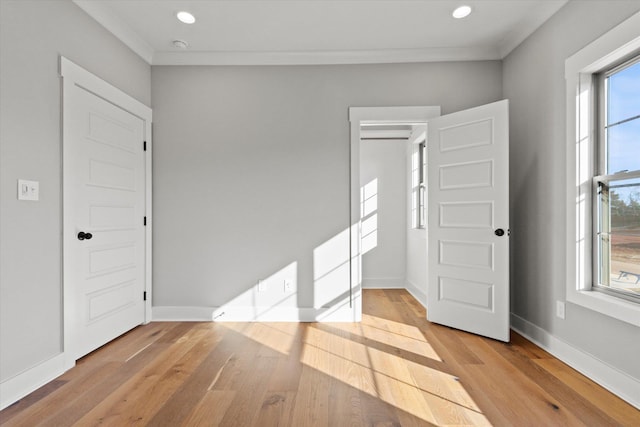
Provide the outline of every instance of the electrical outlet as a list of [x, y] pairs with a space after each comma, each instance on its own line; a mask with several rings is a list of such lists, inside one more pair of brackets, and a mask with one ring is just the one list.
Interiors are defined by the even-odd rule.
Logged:
[[292, 284], [290, 280], [286, 279], [284, 281], [284, 292], [290, 292], [292, 289]]
[[556, 309], [557, 309], [556, 313], [557, 317], [561, 319], [565, 319], [565, 302], [561, 301], [557, 301], [557, 305]]
[[266, 291], [266, 283], [262, 280], [258, 280], [257, 287], [258, 292], [262, 292]]

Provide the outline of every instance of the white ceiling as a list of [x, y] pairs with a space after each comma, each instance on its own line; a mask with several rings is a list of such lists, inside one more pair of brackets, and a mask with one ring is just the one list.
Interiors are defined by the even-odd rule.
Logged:
[[[238, 0], [228, 1], [206, 0], [73, 0], [76, 4], [118, 37], [150, 64], [164, 65], [299, 64], [380, 63], [501, 59], [565, 4], [568, 0], [376, 0]], [[460, 20], [452, 18], [451, 11], [460, 4], [469, 4], [474, 12], [468, 17]], [[187, 10], [196, 16], [196, 24], [189, 25], [179, 22], [174, 15], [181, 10]], [[188, 49], [175, 48], [171, 42], [177, 39], [188, 42]]]

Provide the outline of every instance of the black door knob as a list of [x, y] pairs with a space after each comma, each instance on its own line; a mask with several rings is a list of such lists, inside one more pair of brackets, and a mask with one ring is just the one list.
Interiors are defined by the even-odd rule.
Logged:
[[495, 235], [501, 237], [499, 236], [503, 236], [505, 233], [503, 229], [499, 228], [495, 230]]
[[78, 240], [89, 240], [93, 237], [91, 233], [86, 233], [82, 231], [80, 232], [79, 232], [77, 236]]

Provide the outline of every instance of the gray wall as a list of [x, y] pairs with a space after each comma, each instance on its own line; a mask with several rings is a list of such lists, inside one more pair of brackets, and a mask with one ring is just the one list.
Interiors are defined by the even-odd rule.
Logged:
[[375, 235], [375, 245], [372, 234], [363, 237], [363, 245], [369, 245], [370, 250], [362, 256], [362, 269], [363, 287], [404, 287], [406, 272], [406, 195], [407, 191], [406, 145], [405, 141], [389, 140], [371, 140], [361, 142], [360, 159], [360, 183], [361, 187], [375, 181], [376, 195], [376, 209], [365, 217], [362, 224], [363, 232], [371, 230]]
[[565, 165], [566, 130], [564, 60], [640, 9], [640, 3], [636, 1], [571, 1], [504, 60], [504, 97], [510, 99], [510, 140], [511, 188], [512, 312], [551, 333], [558, 338], [635, 377], [640, 379], [640, 366], [637, 362], [640, 351], [640, 331], [631, 325], [572, 304], [566, 304], [566, 321], [555, 317], [556, 300], [565, 301], [565, 247], [566, 190]]
[[443, 114], [502, 99], [501, 61], [484, 62], [412, 64], [319, 66], [195, 67], [159, 66], [152, 69], [154, 123], [154, 306], [221, 306], [254, 286], [257, 280], [269, 276], [292, 263], [297, 265], [297, 306], [314, 307], [313, 255], [316, 248], [348, 228], [350, 152], [348, 110], [350, 106], [442, 105]]
[[[61, 301], [62, 297], [61, 266], [61, 152], [59, 55], [63, 55], [125, 91], [146, 104], [150, 104], [150, 67], [70, 1], [64, 0], [33, 1], [25, 0], [1, 0], [0, 5], [0, 299], [0, 382], [60, 353], [62, 333]], [[17, 178], [40, 181], [40, 202], [27, 202], [17, 200]]]

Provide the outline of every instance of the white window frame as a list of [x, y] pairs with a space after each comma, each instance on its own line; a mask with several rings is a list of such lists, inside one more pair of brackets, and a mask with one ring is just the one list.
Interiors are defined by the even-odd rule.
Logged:
[[[631, 66], [640, 64], [640, 51], [631, 58], [627, 58], [621, 63], [614, 64], [601, 72], [594, 77], [597, 93], [595, 104], [597, 111], [596, 125], [598, 130], [596, 143], [595, 174], [593, 178], [592, 196], [593, 210], [593, 223], [592, 228], [596, 231], [603, 232], [601, 228], [608, 220], [603, 220], [603, 213], [601, 209], [601, 198], [600, 193], [601, 183], [608, 187], [610, 182], [640, 178], [640, 170], [619, 172], [608, 170], [607, 127], [607, 121], [608, 99], [606, 87], [608, 78]], [[593, 252], [593, 289], [610, 294], [617, 297], [627, 299], [636, 303], [640, 303], [640, 295], [631, 294], [602, 282], [603, 277], [610, 278], [610, 263], [602, 264], [605, 257], [609, 262], [610, 248], [605, 252], [600, 244], [598, 232], [594, 232], [592, 236]]]
[[[426, 213], [426, 205], [427, 201], [426, 186], [427, 179], [426, 170], [426, 140], [427, 124], [416, 125], [408, 139], [408, 147], [409, 162], [408, 179], [409, 199], [407, 208], [410, 213], [410, 229], [417, 231], [425, 231], [427, 222]], [[421, 213], [421, 201], [423, 204]]]
[[418, 185], [418, 190], [416, 193], [417, 200], [416, 201], [417, 208], [416, 215], [417, 215], [416, 219], [417, 229], [426, 229], [426, 155], [426, 140], [418, 144], [417, 148], [419, 172]]
[[592, 179], [595, 174], [595, 155], [598, 127], [595, 101], [597, 88], [595, 77], [597, 73], [622, 61], [640, 49], [640, 12], [626, 20], [567, 59], [565, 63], [567, 122], [567, 224], [566, 249], [567, 263], [566, 300], [625, 322], [640, 326], [640, 305], [621, 298], [592, 290], [593, 271], [592, 266], [592, 224], [593, 214]]

